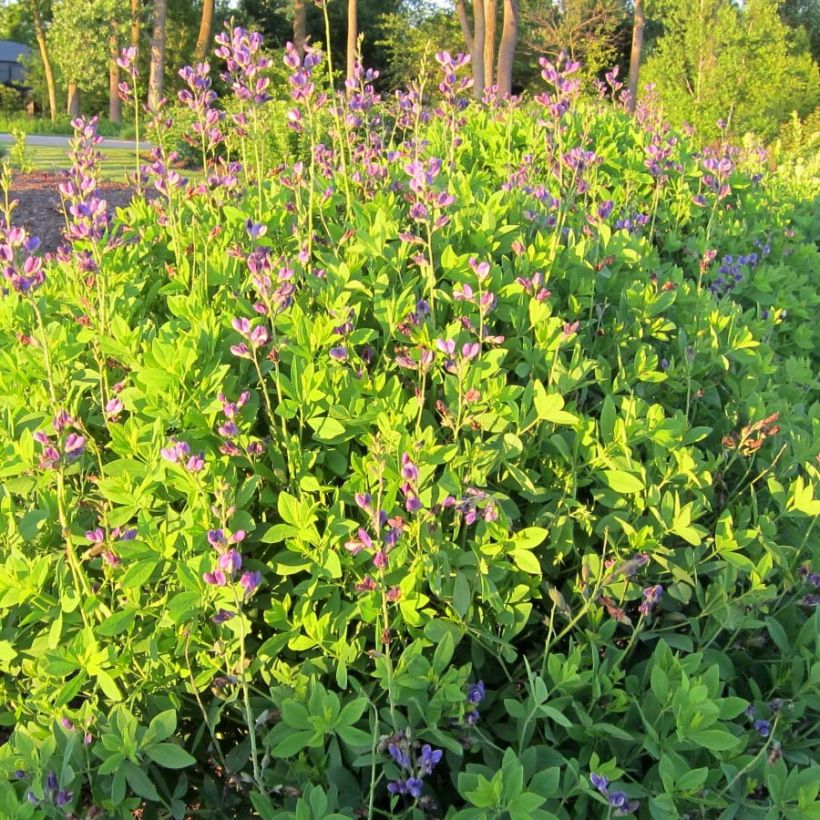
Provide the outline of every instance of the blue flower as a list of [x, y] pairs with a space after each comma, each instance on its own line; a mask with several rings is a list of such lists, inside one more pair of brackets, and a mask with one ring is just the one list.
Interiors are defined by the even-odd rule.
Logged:
[[395, 743], [390, 743], [388, 746], [388, 752], [397, 764], [404, 768], [411, 768], [411, 762], [407, 752]]
[[442, 750], [433, 750], [429, 744], [425, 744], [422, 748], [419, 762], [419, 766], [421, 774], [426, 775], [431, 774], [433, 769], [438, 764], [441, 759], [443, 754]]
[[423, 781], [419, 778], [414, 778], [412, 777], [407, 779], [406, 784], [407, 790], [410, 795], [415, 798], [421, 797], [423, 786]]
[[590, 779], [593, 785], [597, 790], [603, 794], [606, 794], [608, 785], [608, 779], [605, 777], [594, 772], [590, 774]]
[[769, 720], [759, 719], [754, 721], [754, 729], [758, 732], [761, 737], [768, 737], [771, 729]]
[[485, 697], [486, 693], [484, 682], [480, 680], [477, 683], [468, 685], [467, 694], [467, 698], [469, 703], [476, 705], [481, 703]]

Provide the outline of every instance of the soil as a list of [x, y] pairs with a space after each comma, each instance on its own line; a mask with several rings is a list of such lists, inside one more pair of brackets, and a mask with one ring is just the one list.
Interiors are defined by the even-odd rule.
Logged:
[[[18, 202], [12, 216], [13, 224], [26, 228], [29, 234], [40, 237], [41, 242], [40, 249], [41, 253], [54, 252], [63, 241], [62, 234], [65, 223], [61, 205], [61, 198], [57, 187], [60, 181], [60, 175], [48, 172], [34, 172], [27, 174], [15, 174], [12, 182], [10, 198]], [[134, 192], [134, 188], [125, 184], [106, 181], [101, 181], [98, 186], [99, 195], [106, 200], [110, 210], [129, 204]]]

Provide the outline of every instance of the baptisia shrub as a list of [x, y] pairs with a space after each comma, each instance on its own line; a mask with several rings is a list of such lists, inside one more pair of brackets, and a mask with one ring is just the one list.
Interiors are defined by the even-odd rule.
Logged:
[[[284, 52], [290, 101], [274, 101], [259, 38], [239, 29], [220, 37], [219, 63], [185, 69], [185, 104], [206, 170], [187, 179], [174, 166], [170, 109], [150, 112], [155, 151], [141, 176], [149, 195], [113, 214], [96, 184], [99, 144], [94, 122], [78, 121], [72, 166], [60, 188], [66, 212], [65, 244], [45, 257], [6, 206], [0, 238], [4, 288], [0, 306], [0, 506], [4, 552], [0, 575], [0, 650], [3, 736], [0, 814], [10, 817], [250, 816], [275, 817], [807, 817], [816, 814], [818, 688], [817, 393], [817, 213], [793, 195], [793, 177], [770, 177], [759, 155], [724, 144], [701, 150], [645, 107], [634, 120], [617, 104], [580, 97], [574, 62], [543, 63], [547, 91], [534, 100], [470, 104], [465, 56], [436, 55], [443, 77], [382, 102], [362, 65], [345, 91], [332, 92], [330, 66], [319, 48]], [[275, 115], [304, 149], [286, 162], [268, 150], [266, 121]], [[215, 99], [212, 82], [223, 63], [234, 100]]]

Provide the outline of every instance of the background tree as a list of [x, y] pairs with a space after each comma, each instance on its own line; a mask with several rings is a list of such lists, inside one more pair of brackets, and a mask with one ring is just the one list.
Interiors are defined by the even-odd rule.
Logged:
[[354, 77], [356, 59], [357, 55], [358, 27], [358, 21], [357, 0], [348, 0], [347, 7], [347, 17], [346, 66], [346, 79], [352, 82]]
[[56, 86], [45, 30], [44, 17], [41, 0], [29, 0], [28, 6], [31, 14], [31, 19], [43, 69], [48, 98], [50, 118], [53, 122], [56, 118], [58, 112]]
[[436, 52], [444, 50], [459, 51], [463, 50], [460, 44], [464, 37], [458, 20], [451, 11], [436, 3], [417, 2], [405, 7], [401, 13], [383, 15], [381, 19], [382, 33], [378, 44], [384, 55], [385, 62], [383, 78], [389, 86], [406, 88], [410, 82], [417, 80], [423, 66], [432, 67], [432, 57]]
[[498, 96], [503, 97], [511, 94], [513, 86], [512, 80], [513, 66], [518, 35], [519, 19], [519, 13], [518, 0], [504, 0], [503, 13], [502, 33], [498, 51], [497, 80]]
[[194, 52], [194, 60], [197, 62], [204, 62], [210, 49], [213, 31], [215, 4], [215, 0], [202, 0], [202, 7], [199, 30], [198, 36]]
[[307, 15], [306, 0], [294, 0], [293, 13], [293, 42], [300, 60], [304, 57], [304, 51], [305, 39], [307, 35]]
[[662, 24], [662, 33], [651, 47], [643, 69], [643, 81], [654, 83], [666, 115], [676, 124], [688, 121], [694, 124], [705, 139], [714, 138], [719, 132], [717, 120], [725, 120], [732, 132], [739, 134], [752, 130], [767, 139], [774, 136], [779, 126], [795, 109], [801, 117], [814, 109], [820, 99], [817, 65], [813, 63], [806, 38], [799, 38], [779, 17], [777, 0], [748, 0], [742, 8], [727, 0], [663, 0], [653, 7], [652, 16]]
[[495, 83], [496, 44], [498, 21], [498, 0], [484, 0], [484, 15], [485, 33], [483, 54], [484, 70], [484, 82], [486, 87], [492, 87]]
[[167, 0], [154, 0], [153, 5], [151, 46], [148, 91], [148, 104], [150, 108], [155, 108], [163, 96], [165, 64]]
[[563, 50], [574, 60], [580, 61], [585, 78], [589, 81], [619, 62], [624, 43], [627, 24], [627, 16], [623, 0], [521, 0], [521, 15], [522, 21], [521, 42], [522, 50], [532, 58], [546, 56], [554, 59]]
[[632, 40], [629, 65], [628, 88], [630, 95], [629, 105], [630, 111], [634, 111], [639, 90], [638, 85], [643, 45], [645, 21], [643, 4], [643, 0], [634, 0]]

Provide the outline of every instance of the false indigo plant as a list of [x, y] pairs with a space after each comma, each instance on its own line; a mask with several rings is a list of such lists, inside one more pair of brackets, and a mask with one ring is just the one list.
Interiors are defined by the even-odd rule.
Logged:
[[[218, 37], [228, 92], [218, 99], [207, 63], [182, 69], [183, 94], [204, 166], [185, 173], [177, 166], [168, 106], [148, 112], [154, 151], [141, 173], [146, 192], [116, 214], [104, 204], [97, 173], [99, 142], [93, 121], [79, 121], [71, 168], [62, 180], [67, 246], [50, 256], [18, 225], [7, 187], [0, 235], [3, 275], [0, 303], [0, 509], [5, 553], [0, 575], [4, 814], [126, 818], [136, 810], [169, 814], [293, 816], [712, 816], [731, 810], [750, 815], [809, 816], [816, 793], [816, 487], [816, 262], [809, 182], [787, 166], [772, 177], [753, 148], [705, 147], [674, 131], [643, 100], [631, 118], [616, 73], [607, 74], [606, 100], [583, 97], [578, 65], [564, 57], [541, 63], [547, 90], [533, 101], [469, 102], [466, 56], [436, 55], [444, 78], [380, 99], [376, 75], [359, 61], [347, 88], [335, 89], [329, 51], [285, 49], [282, 100], [259, 35], [233, 27]], [[125, 51], [123, 96], [137, 102], [136, 53]], [[269, 130], [291, 133], [295, 153], [272, 155]]]

